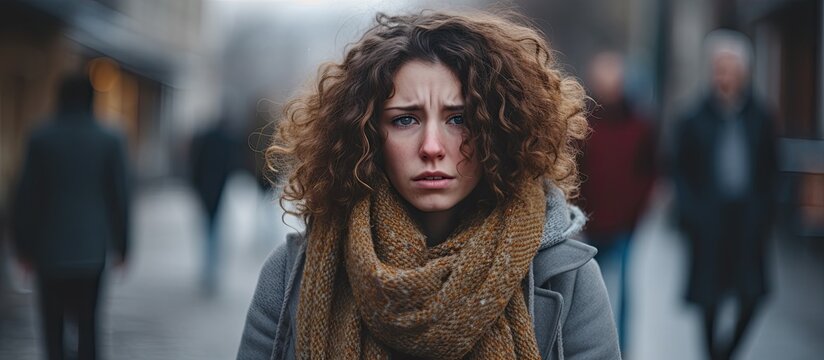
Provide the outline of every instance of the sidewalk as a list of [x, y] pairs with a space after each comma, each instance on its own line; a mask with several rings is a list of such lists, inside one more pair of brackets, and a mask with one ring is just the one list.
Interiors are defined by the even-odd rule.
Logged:
[[[656, 360], [690, 360], [705, 359], [702, 316], [698, 308], [687, 305], [683, 299], [687, 278], [687, 250], [685, 241], [667, 222], [665, 209], [670, 201], [665, 189], [658, 189], [658, 200], [638, 229], [630, 271], [631, 285], [630, 334], [627, 359]], [[771, 291], [753, 321], [737, 354], [737, 359], [763, 360], [786, 359], [819, 359], [824, 352], [824, 254], [813, 254], [802, 249], [797, 239], [785, 239], [775, 235], [769, 245], [768, 276]], [[728, 303], [718, 324], [725, 333], [731, 333], [734, 326], [732, 316], [734, 308]]]

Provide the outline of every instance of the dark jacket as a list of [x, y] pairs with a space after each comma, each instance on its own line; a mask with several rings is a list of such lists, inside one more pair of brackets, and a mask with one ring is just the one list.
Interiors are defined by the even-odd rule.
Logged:
[[113, 250], [125, 260], [128, 241], [129, 191], [124, 143], [115, 133], [100, 126], [90, 113], [81, 110], [62, 114], [33, 133], [29, 139], [23, 172], [18, 187], [14, 207], [15, 239], [18, 256], [32, 262], [38, 272], [43, 274], [66, 275], [100, 272], [105, 264], [107, 250]]
[[225, 186], [231, 174], [239, 168], [241, 143], [230, 132], [227, 126], [223, 122], [197, 135], [193, 140], [191, 146], [191, 174], [193, 186], [197, 192], [210, 220], [213, 221], [216, 215]]
[[[773, 122], [769, 112], [752, 94], [748, 92], [736, 117], [742, 121], [743, 142], [747, 153], [748, 190], [736, 200], [735, 211], [730, 211], [728, 196], [718, 182], [718, 168], [716, 164], [724, 119], [720, 108], [713, 96], [709, 96], [679, 122], [676, 133], [673, 172], [676, 194], [676, 207], [679, 226], [691, 243], [691, 265], [687, 293], [687, 300], [704, 305], [715, 305], [724, 291], [732, 291], [748, 300], [753, 300], [766, 293], [765, 272], [765, 248], [773, 216], [777, 171], [777, 158]], [[733, 223], [747, 224], [738, 227], [734, 236], [729, 236], [727, 228]], [[730, 276], [729, 284], [719, 284], [720, 275]]]
[[[579, 232], [585, 221], [583, 214], [577, 208], [567, 205], [561, 192], [555, 188], [547, 199], [547, 215], [540, 247], [533, 261], [523, 288], [534, 324], [538, 347], [543, 359], [620, 359], [616, 330], [603, 281], [597, 264], [592, 258], [596, 252], [594, 248], [569, 238]], [[237, 358], [241, 360], [266, 359], [295, 359], [296, 320], [300, 281], [302, 277], [305, 245], [303, 237], [293, 233], [267, 260], [261, 272], [258, 285], [250, 306]]]

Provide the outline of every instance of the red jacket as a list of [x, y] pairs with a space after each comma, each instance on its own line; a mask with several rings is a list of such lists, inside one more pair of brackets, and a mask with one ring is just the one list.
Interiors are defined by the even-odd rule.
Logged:
[[585, 232], [594, 236], [610, 234], [625, 231], [632, 231], [646, 204], [655, 176], [655, 167], [654, 142], [652, 127], [645, 121], [632, 114], [623, 106], [610, 107], [606, 106], [594, 111], [590, 119], [592, 134], [584, 145], [580, 168], [583, 176], [580, 204], [590, 218]]

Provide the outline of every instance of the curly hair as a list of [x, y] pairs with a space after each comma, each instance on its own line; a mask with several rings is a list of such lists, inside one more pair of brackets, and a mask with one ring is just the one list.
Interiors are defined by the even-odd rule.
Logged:
[[307, 221], [314, 219], [339, 220], [347, 216], [352, 205], [372, 191], [370, 185], [386, 176], [381, 165], [382, 139], [376, 127], [383, 104], [393, 93], [393, 76], [400, 67], [411, 60], [438, 62], [451, 69], [460, 81], [465, 103], [464, 117], [470, 134], [463, 144], [473, 143], [485, 175], [481, 183], [493, 206], [505, 203], [522, 179], [545, 177], [562, 189], [569, 198], [577, 195], [578, 179], [575, 142], [587, 135], [585, 92], [579, 82], [563, 73], [540, 32], [517, 15], [509, 13], [502, 16], [485, 13], [459, 14], [427, 11], [417, 14], [400, 16], [376, 15], [376, 24], [365, 32], [361, 39], [349, 47], [341, 63], [326, 63], [320, 67], [317, 80], [312, 88], [287, 103], [272, 143], [266, 152], [268, 170], [288, 173], [281, 200], [295, 202], [295, 213]]

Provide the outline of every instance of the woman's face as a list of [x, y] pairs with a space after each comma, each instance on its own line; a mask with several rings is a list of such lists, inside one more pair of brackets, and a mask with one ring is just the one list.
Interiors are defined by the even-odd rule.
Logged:
[[474, 152], [474, 144], [468, 144], [472, 156], [468, 159], [463, 156], [460, 150], [462, 142], [469, 134], [464, 122], [463, 112], [464, 106], [460, 82], [448, 68], [441, 64], [414, 60], [403, 65], [394, 76], [394, 95], [385, 102], [381, 114], [379, 128], [384, 140], [383, 155], [385, 169], [391, 183], [404, 199], [421, 212], [440, 212], [449, 210], [469, 195], [477, 185], [481, 176], [481, 166]]

